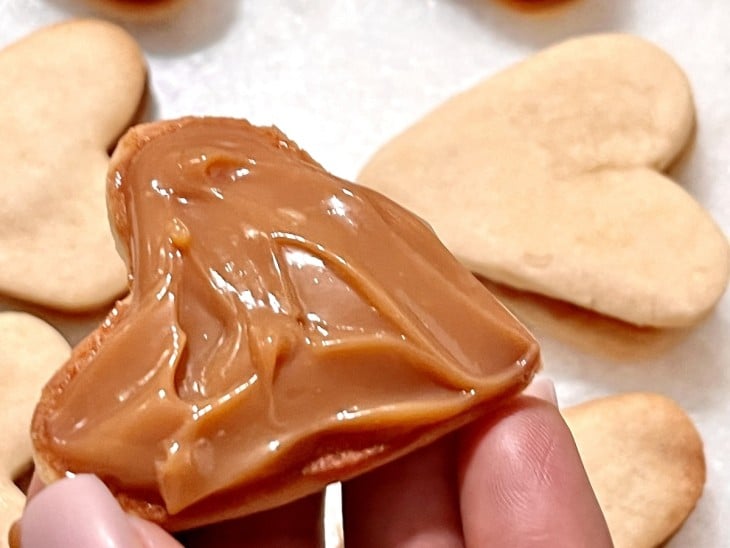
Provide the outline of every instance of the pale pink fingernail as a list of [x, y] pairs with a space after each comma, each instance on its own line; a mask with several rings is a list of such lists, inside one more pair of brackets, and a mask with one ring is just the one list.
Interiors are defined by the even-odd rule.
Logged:
[[529, 386], [524, 390], [524, 394], [530, 396], [538, 398], [553, 404], [557, 407], [558, 403], [555, 386], [552, 380], [542, 375], [537, 375]]
[[28, 488], [27, 493], [28, 498], [34, 497], [37, 493], [41, 491], [44, 486], [37, 473], [34, 472]]
[[137, 548], [141, 546], [138, 536], [127, 517], [112, 495], [97, 477], [90, 475], [79, 475], [73, 478], [64, 479], [47, 486], [29, 501], [20, 524], [21, 545], [25, 548], [96, 548], [102, 546], [106, 548]]

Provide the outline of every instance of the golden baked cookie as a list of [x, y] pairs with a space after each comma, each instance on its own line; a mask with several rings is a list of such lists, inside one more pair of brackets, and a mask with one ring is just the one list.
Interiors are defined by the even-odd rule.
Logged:
[[105, 198], [105, 178], [108, 165], [108, 151], [135, 116], [144, 94], [146, 74], [144, 58], [137, 44], [124, 30], [109, 23], [91, 20], [75, 20], [39, 30], [0, 52], [0, 189], [0, 293], [55, 309], [79, 311], [101, 307], [123, 293], [127, 283], [125, 267], [116, 250], [109, 226]]
[[694, 508], [702, 493], [705, 482], [705, 464], [702, 440], [690, 417], [675, 402], [664, 396], [648, 393], [629, 393], [594, 400], [563, 410], [563, 414], [574, 436], [590, 480], [605, 516], [616, 548], [655, 548], [667, 540], [681, 525]]
[[0, 429], [4, 438], [0, 446], [0, 548], [8, 548], [8, 533], [13, 522], [19, 518], [25, 504], [25, 495], [12, 481], [22, 475], [32, 462], [31, 440], [29, 434], [32, 413], [44, 385], [70, 354], [70, 348], [62, 336], [46, 323], [28, 314], [16, 312], [0, 312], [0, 400], [3, 409], [0, 418]]
[[444, 103], [377, 151], [357, 179], [406, 206], [429, 222], [451, 251], [472, 270], [492, 280], [570, 302], [634, 324], [661, 327], [691, 325], [708, 312], [724, 293], [730, 271], [730, 245], [710, 215], [682, 188], [662, 173], [685, 147], [693, 129], [694, 109], [687, 77], [665, 52], [641, 38], [625, 35], [599, 35], [569, 39], [503, 71]]

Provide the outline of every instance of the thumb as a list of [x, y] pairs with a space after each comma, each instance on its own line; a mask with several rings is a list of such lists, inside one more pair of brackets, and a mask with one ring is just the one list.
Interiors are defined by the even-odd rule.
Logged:
[[58, 481], [44, 488], [30, 499], [20, 522], [20, 538], [22, 548], [94, 548], [102, 546], [106, 548], [173, 548], [181, 545], [154, 525], [127, 516], [104, 484], [96, 476], [84, 474]]
[[467, 546], [559, 547], [608, 547], [612, 544], [606, 523], [582, 464], [571, 433], [557, 409], [553, 385], [549, 381], [539, 380], [522, 396], [514, 399], [494, 414], [475, 423], [463, 431], [460, 475], [461, 485], [460, 498], [463, 528]]

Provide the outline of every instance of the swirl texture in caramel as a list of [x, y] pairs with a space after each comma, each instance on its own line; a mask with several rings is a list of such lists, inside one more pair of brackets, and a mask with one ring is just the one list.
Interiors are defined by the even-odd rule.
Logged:
[[329, 482], [346, 479], [395, 458], [452, 430], [522, 389], [530, 381], [540, 358], [534, 339], [446, 249], [423, 221], [378, 193], [330, 175], [275, 128], [258, 128], [238, 119], [188, 118], [136, 127], [123, 138], [112, 160], [108, 183], [109, 218], [130, 272], [130, 293], [47, 386], [34, 418], [35, 455], [55, 474], [90, 472], [100, 475], [129, 509], [177, 530], [274, 507], [318, 490]]

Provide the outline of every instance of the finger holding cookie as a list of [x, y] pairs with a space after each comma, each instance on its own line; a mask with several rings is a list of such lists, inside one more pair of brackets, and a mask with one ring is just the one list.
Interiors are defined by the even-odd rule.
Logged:
[[[447, 102], [380, 151], [363, 171], [360, 180], [397, 198], [423, 216], [469, 268], [500, 282], [570, 302], [635, 326], [693, 327], [710, 313], [727, 286], [730, 258], [726, 236], [701, 205], [665, 173], [686, 147], [696, 124], [692, 92], [683, 70], [664, 52], [644, 39], [623, 35], [577, 37], [543, 51]], [[543, 505], [570, 511], [560, 523], [577, 535], [587, 523], [605, 540], [598, 499], [616, 547], [651, 547], [663, 542], [681, 525], [701, 495], [705, 480], [704, 444], [686, 412], [665, 397], [640, 392], [611, 397], [563, 410], [569, 433], [555, 409], [542, 404], [481, 420], [466, 435], [470, 464], [461, 464], [461, 486], [481, 486], [460, 499], [461, 507], [433, 515], [420, 508], [424, 488], [432, 498], [439, 490], [410, 480], [441, 464], [443, 445], [429, 447], [353, 481], [344, 495], [363, 509], [361, 539], [372, 541], [371, 531], [384, 520], [367, 522], [367, 503], [381, 497], [395, 528], [377, 534], [398, 534], [417, 521], [448, 539], [462, 529], [499, 541], [524, 532], [523, 526], [552, 525]], [[108, 237], [105, 204], [90, 182], [69, 182], [56, 174], [79, 171], [73, 159], [84, 166], [84, 176], [108, 162], [107, 152], [130, 119], [144, 87], [144, 60], [125, 32], [105, 22], [77, 21], [42, 30], [0, 53], [0, 71], [27, 91], [21, 68], [25, 61], [34, 82], [59, 78], [42, 60], [72, 55], [73, 77], [56, 87], [63, 93], [30, 94], [27, 101], [0, 78], [0, 89], [13, 105], [0, 112], [3, 128], [21, 120], [14, 156], [34, 158], [18, 169], [0, 169], [0, 293], [68, 311], [95, 309], [125, 292], [128, 278]], [[47, 529], [67, 531], [76, 546], [97, 544], [98, 534], [113, 538], [121, 546], [174, 540], [153, 525], [124, 515], [103, 482], [82, 473], [73, 479], [62, 479], [42, 492], [26, 513], [30, 541], [45, 547], [57, 539]], [[550, 489], [536, 496], [538, 508], [515, 508], [493, 508], [505, 483], [524, 483], [546, 463], [529, 450], [501, 467], [494, 452], [524, 442], [532, 448], [536, 440], [557, 451], [569, 490]], [[177, 217], [161, 229], [180, 255], [191, 250], [188, 229]], [[54, 107], [72, 93], [81, 93], [73, 81], [87, 83], [92, 96], [65, 110]], [[188, 533], [185, 541], [204, 545], [215, 525]], [[24, 108], [35, 121], [47, 112], [49, 124], [22, 124]], [[590, 489], [570, 438], [572, 434], [596, 495]], [[548, 410], [551, 428], [539, 420], [522, 422], [528, 412], [543, 418]], [[465, 509], [486, 508], [495, 510], [483, 519]], [[405, 499], [415, 510], [405, 517], [397, 503]], [[588, 312], [574, 321], [590, 324], [595, 314]], [[49, 197], [59, 205], [60, 214], [43, 200]], [[124, 216], [118, 212], [112, 219], [118, 229]], [[588, 385], [592, 373], [586, 370], [580, 381]], [[70, 529], [81, 513], [89, 519]], [[19, 491], [9, 483], [5, 492], [17, 496]], [[214, 67], [210, 52], [198, 52]], [[337, 203], [327, 215], [342, 215]], [[498, 528], [513, 519], [506, 535]], [[129, 260], [129, 247], [122, 241], [122, 253]], [[291, 523], [281, 513], [274, 523]], [[98, 51], [80, 45], [98, 42]], [[522, 426], [539, 438], [523, 436]], [[677, 356], [661, 347], [668, 360]], [[94, 381], [87, 392], [98, 394]]]

